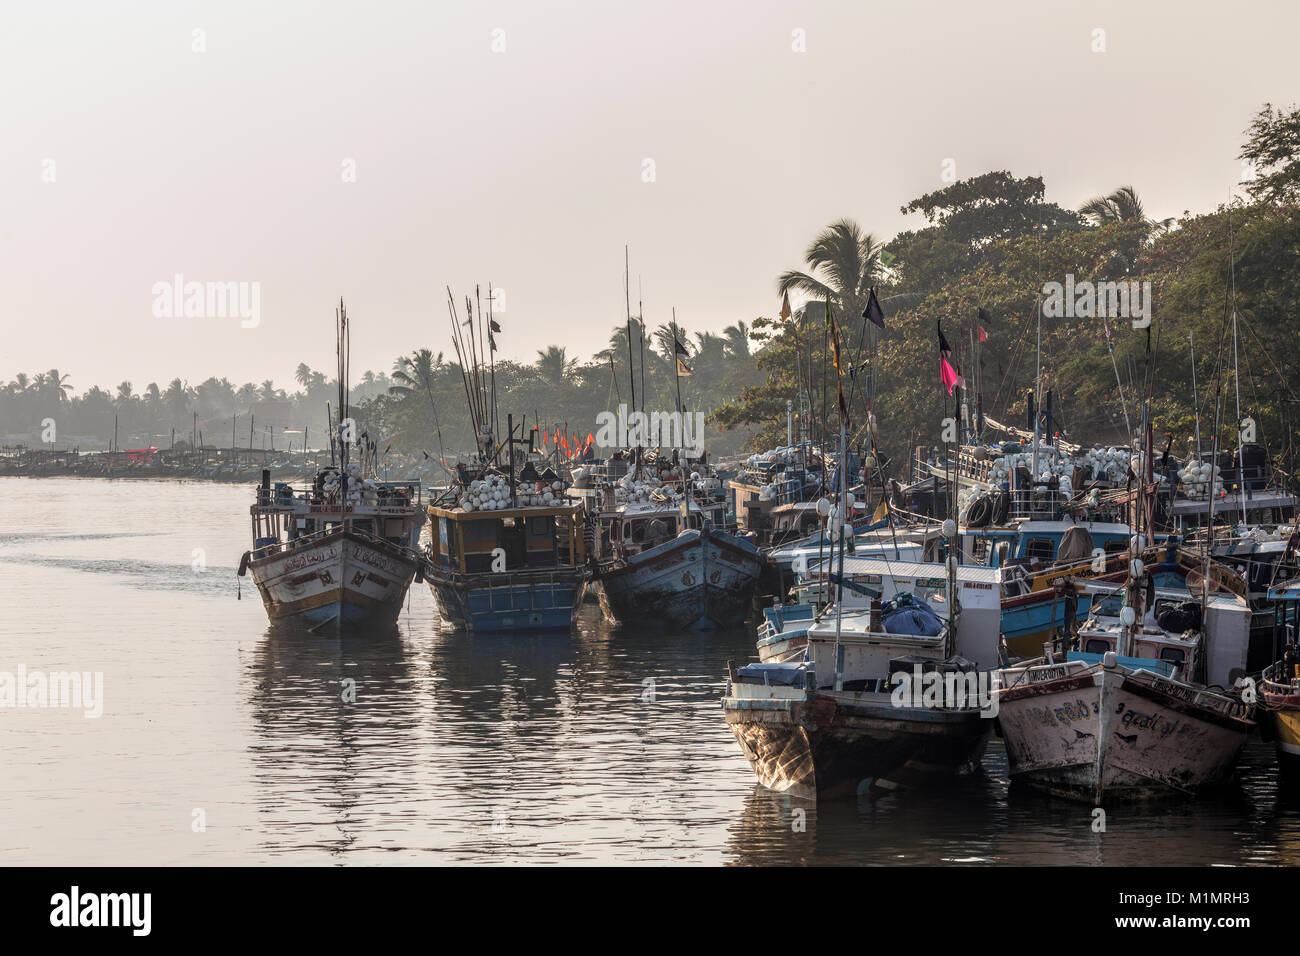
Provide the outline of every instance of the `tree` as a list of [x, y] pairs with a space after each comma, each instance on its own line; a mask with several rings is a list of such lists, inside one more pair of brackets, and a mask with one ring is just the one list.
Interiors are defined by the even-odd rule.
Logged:
[[905, 231], [896, 236], [885, 249], [898, 288], [912, 293], [929, 293], [993, 260], [1001, 253], [997, 241], [1031, 234], [1043, 239], [1084, 227], [1078, 214], [1046, 201], [1042, 177], [1016, 178], [1006, 171], [995, 171], [964, 180], [915, 199], [899, 208], [904, 213], [920, 212], [931, 225], [917, 231]]
[[567, 385], [578, 364], [577, 359], [569, 359], [565, 348], [553, 345], [548, 346], [546, 350], [537, 352], [538, 357], [535, 367], [537, 376], [544, 383], [557, 389]]
[[1293, 106], [1288, 113], [1275, 109], [1267, 102], [1255, 116], [1245, 132], [1249, 137], [1238, 157], [1249, 163], [1246, 190], [1253, 199], [1275, 205], [1295, 203], [1300, 199], [1300, 111]]
[[881, 260], [882, 245], [872, 234], [863, 232], [857, 223], [848, 219], [841, 219], [831, 225], [814, 239], [804, 254], [809, 271], [790, 270], [779, 275], [777, 287], [778, 295], [793, 291], [811, 298], [829, 300], [840, 318], [851, 317], [859, 320], [867, 305], [870, 288], [884, 282], [887, 275]]

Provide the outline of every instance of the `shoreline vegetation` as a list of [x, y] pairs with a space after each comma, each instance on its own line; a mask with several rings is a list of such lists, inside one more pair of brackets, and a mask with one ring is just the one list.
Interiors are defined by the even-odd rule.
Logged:
[[[737, 321], [718, 333], [620, 315], [605, 347], [584, 361], [557, 344], [540, 351], [532, 363], [498, 358], [493, 368], [501, 406], [522, 410], [529, 426], [582, 439], [601, 415], [636, 395], [644, 410], [675, 408], [675, 362], [682, 356], [690, 372], [680, 378], [682, 408], [706, 414], [708, 453], [720, 458], [785, 444], [787, 401], [815, 441], [837, 429], [837, 395], [826, 316], [833, 315], [846, 351], [842, 370], [855, 442], [876, 417], [884, 425], [874, 439], [886, 459], [905, 460], [917, 447], [938, 444], [949, 398], [939, 383], [935, 328], [941, 323], [952, 342], [950, 360], [988, 419], [1022, 424], [1034, 388], [1052, 389], [1060, 437], [1079, 444], [1125, 444], [1132, 438], [1127, 414], [1136, 395], [1149, 394], [1157, 445], [1183, 452], [1220, 412], [1222, 444], [1235, 440], [1234, 413], [1254, 423], [1277, 469], [1296, 475], [1300, 321], [1300, 109], [1265, 106], [1249, 121], [1239, 152], [1242, 196], [1209, 212], [1152, 219], [1134, 186], [1122, 186], [1070, 210], [1047, 200], [1044, 179], [994, 171], [954, 181], [899, 207], [925, 221], [883, 242], [848, 218], [833, 223], [811, 241], [802, 267], [774, 277], [772, 315]], [[0, 385], [0, 444], [29, 446], [28, 457], [0, 454], [0, 474], [56, 472], [118, 467], [116, 461], [71, 464], [49, 449], [166, 447], [156, 472], [235, 470], [241, 453], [260, 462], [289, 460], [330, 433], [325, 404], [336, 389], [326, 375], [301, 363], [292, 394], [270, 381], [238, 385], [214, 376], [194, 387], [179, 378], [138, 391], [130, 381], [76, 395], [69, 375], [55, 368]], [[421, 468], [475, 444], [464, 414], [460, 367], [441, 352], [421, 347], [396, 359], [390, 371], [360, 376], [351, 407], [357, 426], [384, 454]], [[1136, 285], [1144, 289], [1145, 328], [1083, 302], [1041, 319], [1041, 368], [1035, 363], [1039, 310], [1046, 289]], [[514, 313], [499, 312], [498, 347], [508, 348]], [[872, 289], [879, 292], [883, 324], [862, 318]], [[794, 308], [774, 315], [784, 296], [794, 297]], [[378, 330], [383, 316], [368, 316], [365, 325]], [[1233, 378], [1234, 346], [1241, 360]]]

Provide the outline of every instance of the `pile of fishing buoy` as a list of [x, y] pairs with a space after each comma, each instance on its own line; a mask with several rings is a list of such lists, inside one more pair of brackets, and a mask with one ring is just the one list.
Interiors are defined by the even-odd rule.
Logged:
[[[359, 464], [350, 464], [347, 468], [347, 495], [346, 504], [354, 506], [359, 505], [376, 505], [378, 501], [378, 488], [373, 479], [362, 478], [361, 468]], [[343, 489], [343, 476], [339, 474], [329, 474], [322, 486], [322, 491], [327, 498], [333, 498]]]
[[1124, 482], [1130, 465], [1130, 456], [1128, 450], [1111, 447], [1105, 448], [1095, 447], [1084, 454], [1080, 463], [1095, 480], [1108, 480], [1112, 482]]
[[1224, 489], [1219, 476], [1220, 470], [1216, 463], [1192, 461], [1177, 473], [1184, 493], [1189, 498], [1205, 498], [1211, 492], [1218, 497]]
[[618, 480], [615, 485], [615, 498], [617, 502], [630, 504], [649, 501], [656, 493], [661, 500], [664, 482], [660, 478], [647, 475], [642, 478], [636, 478], [629, 473]]
[[542, 480], [516, 483], [516, 503], [511, 502], [509, 481], [503, 476], [494, 473], [470, 482], [461, 492], [457, 502], [462, 509], [469, 512], [502, 510], [513, 507], [548, 507], [563, 503], [564, 482], [549, 472]]
[[[1054, 456], [1049, 449], [1041, 449], [1039, 459], [1040, 473], [1032, 478], [1037, 482], [1047, 482], [1053, 477], [1058, 478], [1061, 490], [1069, 494], [1074, 466], [1072, 461], [1062, 456]], [[1033, 455], [1029, 452], [1005, 454], [991, 463], [989, 473], [989, 482], [998, 489], [1004, 481], [1010, 485], [1012, 471], [1020, 466], [1033, 467]]]

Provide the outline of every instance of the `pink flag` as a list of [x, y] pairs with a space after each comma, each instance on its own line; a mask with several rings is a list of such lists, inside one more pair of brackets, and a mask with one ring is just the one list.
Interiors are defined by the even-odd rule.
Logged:
[[948, 394], [951, 395], [955, 386], [959, 384], [959, 377], [956, 372], [946, 359], [941, 356], [940, 363], [941, 380], [943, 385], [947, 387]]

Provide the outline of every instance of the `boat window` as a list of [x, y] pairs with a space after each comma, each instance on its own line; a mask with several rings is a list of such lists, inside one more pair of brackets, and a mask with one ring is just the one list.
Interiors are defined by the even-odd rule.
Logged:
[[1112, 617], [1118, 617], [1121, 613], [1124, 602], [1124, 598], [1123, 594], [1116, 594], [1107, 598], [1099, 604], [1093, 605], [1093, 612], [1101, 616]]
[[1049, 539], [1030, 539], [1026, 544], [1026, 557], [1046, 562], [1053, 559], [1055, 552], [1055, 547], [1053, 541]]
[[1176, 663], [1181, 665], [1185, 663], [1185, 651], [1182, 649], [1169, 647], [1161, 650], [1159, 657], [1160, 660]]
[[1085, 648], [1085, 652], [1091, 654], [1103, 654], [1111, 650], [1110, 641], [1103, 639], [1089, 639], [1086, 643]]

